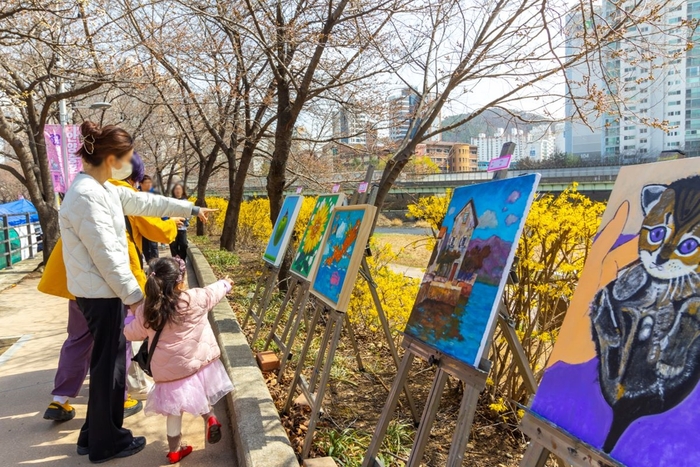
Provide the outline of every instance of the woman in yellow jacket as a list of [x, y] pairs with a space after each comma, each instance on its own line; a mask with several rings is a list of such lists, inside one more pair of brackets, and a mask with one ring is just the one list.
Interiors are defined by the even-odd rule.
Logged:
[[[66, 273], [62, 252], [62, 242], [60, 238], [47, 263], [38, 288], [41, 292], [69, 299], [68, 336], [62, 347], [52, 393], [53, 399], [44, 415], [45, 419], [56, 421], [67, 421], [75, 417], [75, 411], [68, 401], [78, 395], [89, 369], [93, 342], [87, 323], [72, 294], [68, 291]], [[143, 237], [156, 242], [169, 243], [175, 239], [178, 225], [182, 223], [182, 219], [172, 218], [167, 221], [156, 218], [127, 216], [129, 228], [127, 234], [130, 268], [143, 291], [147, 277], [143, 269], [141, 253], [137, 245], [142, 245]], [[123, 181], [109, 180], [112, 184], [136, 191], [135, 185], [143, 178], [144, 172], [143, 164], [139, 156], [135, 153], [132, 159], [133, 171], [129, 178]], [[127, 397], [125, 401], [125, 417], [138, 413], [142, 407], [142, 402]]]

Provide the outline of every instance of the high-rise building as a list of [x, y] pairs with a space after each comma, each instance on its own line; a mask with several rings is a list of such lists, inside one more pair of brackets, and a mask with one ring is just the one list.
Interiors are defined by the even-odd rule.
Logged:
[[477, 148], [476, 146], [464, 143], [454, 143], [451, 149], [449, 159], [451, 172], [469, 172], [478, 170], [478, 159]]
[[[594, 85], [619, 98], [619, 109], [604, 115], [595, 123], [594, 131], [568, 126], [566, 132], [567, 136], [566, 151], [580, 154], [593, 151], [598, 128], [600, 131], [600, 152], [602, 156], [632, 158], [656, 157], [663, 151], [682, 150], [689, 156], [700, 156], [700, 50], [696, 47], [686, 50], [683, 19], [700, 19], [700, 0], [674, 0], [663, 7], [664, 22], [669, 26], [679, 25], [670, 35], [654, 26], [641, 24], [627, 29], [625, 39], [613, 44], [605, 52], [604, 69], [600, 71], [601, 77], [594, 76], [597, 72], [594, 64], [590, 63], [573, 68], [570, 73], [579, 77], [568, 90], [569, 100], [586, 92], [587, 85]], [[659, 47], [660, 51], [649, 60], [639, 54], [646, 52], [633, 46], [640, 38]], [[602, 8], [604, 16], [608, 17], [620, 11], [621, 5], [605, 1]], [[567, 47], [577, 47], [576, 28], [572, 28]], [[650, 123], [666, 121], [667, 129], [657, 128]], [[581, 73], [588, 73], [586, 79], [595, 81], [583, 81]], [[567, 106], [567, 117], [574, 113]], [[692, 40], [700, 39], [700, 33], [696, 33]]]
[[349, 145], [367, 145], [368, 120], [365, 114], [358, 112], [349, 110], [344, 107], [339, 107], [333, 117], [333, 137], [341, 143]]
[[403, 88], [399, 95], [390, 99], [390, 117], [391, 119], [389, 131], [390, 140], [397, 142], [403, 140], [409, 130], [414, 119], [419, 100], [419, 96], [409, 88]]
[[[563, 131], [564, 135], [564, 142], [563, 149], [566, 154], [570, 154], [594, 158], [600, 157], [603, 137], [602, 130], [602, 119], [599, 115], [585, 99], [590, 93], [589, 88], [602, 82], [603, 75], [598, 61], [592, 60], [567, 68], [566, 73], [565, 123]], [[583, 21], [580, 13], [569, 16], [566, 26], [567, 35], [565, 52], [567, 56], [572, 56], [580, 51], [583, 42], [584, 32], [591, 28], [591, 24]], [[582, 113], [587, 122], [585, 123], [580, 113]], [[600, 8], [595, 11], [599, 12]]]

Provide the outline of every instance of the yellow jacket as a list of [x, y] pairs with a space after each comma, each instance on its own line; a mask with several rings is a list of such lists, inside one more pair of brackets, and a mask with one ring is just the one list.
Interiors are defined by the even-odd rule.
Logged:
[[[133, 237], [127, 232], [128, 248], [130, 268], [143, 292], [147, 278], [140, 263], [140, 253], [142, 246], [143, 237], [158, 243], [171, 243], [175, 240], [177, 233], [177, 227], [174, 220], [163, 221], [159, 218], [128, 216], [132, 229]], [[44, 293], [74, 300], [76, 298], [67, 290], [67, 275], [62, 252], [62, 240], [59, 239], [47, 262], [43, 275], [37, 288]], [[126, 187], [136, 191], [128, 182], [109, 179], [113, 185]]]

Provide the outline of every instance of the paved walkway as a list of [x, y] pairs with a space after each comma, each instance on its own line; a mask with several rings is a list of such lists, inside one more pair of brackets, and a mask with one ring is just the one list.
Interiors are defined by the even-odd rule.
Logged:
[[43, 260], [43, 255], [40, 251], [33, 259], [27, 259], [15, 264], [10, 268], [0, 269], [0, 292], [1, 292], [17, 284], [28, 274], [36, 270]]
[[[85, 418], [89, 380], [84, 386], [80, 396], [72, 401], [77, 413], [76, 418], [69, 422], [57, 423], [46, 421], [42, 417], [50, 398], [60, 348], [66, 336], [67, 301], [40, 293], [36, 289], [38, 278], [24, 280], [18, 285], [0, 292], [0, 340], [7, 337], [20, 337], [19, 341], [0, 357], [0, 463], [3, 467], [31, 465], [54, 467], [68, 467], [92, 465], [87, 458], [77, 456], [75, 449], [79, 430]], [[186, 466], [233, 466], [235, 459], [230, 428], [226, 425], [225, 400], [216, 406], [217, 417], [224, 423], [223, 440], [215, 445], [205, 445], [202, 418], [184, 415], [183, 438], [194, 446], [194, 452], [180, 464]], [[138, 435], [147, 436], [148, 444], [144, 451], [131, 458], [112, 461], [104, 465], [119, 467], [153, 466], [168, 465], [165, 458], [167, 447], [164, 417], [157, 416], [147, 417], [140, 413], [125, 420], [125, 426]]]

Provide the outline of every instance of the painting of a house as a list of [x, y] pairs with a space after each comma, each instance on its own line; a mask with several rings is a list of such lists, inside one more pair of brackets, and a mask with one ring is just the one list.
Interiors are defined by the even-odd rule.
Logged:
[[406, 334], [473, 366], [477, 365], [485, 349], [501, 295], [513, 260], [519, 237], [540, 176], [533, 174], [520, 177], [467, 186], [455, 189], [440, 230], [437, 243], [423, 279], [415, 304], [406, 328]]

